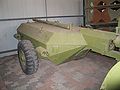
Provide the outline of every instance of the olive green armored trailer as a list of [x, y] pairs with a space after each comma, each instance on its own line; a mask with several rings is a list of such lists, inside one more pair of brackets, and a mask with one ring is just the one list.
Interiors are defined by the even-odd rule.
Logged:
[[83, 28], [65, 24], [62, 24], [58, 22], [53, 22], [37, 20], [33, 20], [35, 21], [30, 23], [31, 22], [21, 24], [19, 27], [15, 36], [19, 41], [18, 46], [18, 55], [21, 67], [24, 73], [28, 74], [29, 75], [34, 73], [37, 71], [39, 62], [39, 59], [43, 58], [47, 59], [56, 64], [60, 64], [64, 62], [69, 60], [75, 56], [80, 56], [81, 58], [85, 54], [90, 50], [116, 59], [118, 62], [110, 71], [106, 77], [101, 87], [101, 90], [120, 90], [120, 89], [116, 89], [120, 86], [120, 62], [119, 64], [120, 56], [120, 22], [116, 29], [116, 33], [112, 32], [101, 31], [88, 28]]
[[[27, 74], [31, 74], [36, 71], [38, 64], [38, 58], [37, 60], [38, 56], [40, 60], [40, 58], [46, 58], [50, 60], [54, 63], [56, 64], [60, 64], [64, 62], [73, 56], [78, 54], [82, 54], [79, 52], [83, 52], [85, 49], [87, 52], [86, 46], [87, 48], [87, 44], [82, 34], [79, 30], [81, 28], [77, 27], [71, 27], [71, 25], [60, 24], [59, 22], [50, 22], [40, 21], [40, 20], [35, 22], [29, 23], [24, 23], [20, 25], [17, 32], [18, 32], [15, 36], [19, 41], [18, 48], [18, 52], [20, 61], [23, 71]], [[29, 65], [27, 65], [28, 63]], [[30, 66], [30, 69], [29, 67]]]

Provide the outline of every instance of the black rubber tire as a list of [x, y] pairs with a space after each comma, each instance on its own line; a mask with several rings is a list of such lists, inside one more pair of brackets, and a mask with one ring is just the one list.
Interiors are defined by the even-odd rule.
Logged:
[[[31, 42], [32, 41], [26, 40], [21, 40], [20, 42], [19, 40], [18, 47], [18, 56], [20, 64], [21, 67], [23, 72], [28, 75], [30, 75], [34, 73], [38, 70], [39, 62], [36, 51], [35, 50]], [[25, 58], [25, 66], [24, 67], [26, 68], [23, 68], [23, 66], [20, 60], [20, 51], [21, 49], [24, 54]]]

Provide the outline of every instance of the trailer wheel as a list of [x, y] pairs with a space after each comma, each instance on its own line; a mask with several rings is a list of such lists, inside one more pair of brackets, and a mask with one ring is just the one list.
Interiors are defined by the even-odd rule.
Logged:
[[36, 51], [35, 50], [32, 44], [29, 40], [21, 40], [18, 44], [18, 56], [20, 64], [21, 67], [23, 72], [28, 75], [30, 75], [34, 73], [38, 70], [39, 62]]

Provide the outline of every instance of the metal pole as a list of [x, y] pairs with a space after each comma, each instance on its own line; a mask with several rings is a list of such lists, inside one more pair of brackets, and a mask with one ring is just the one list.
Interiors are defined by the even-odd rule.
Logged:
[[85, 11], [86, 13], [85, 7], [86, 9], [85, 0], [83, 0], [83, 26], [86, 26], [86, 14]]
[[84, 15], [69, 15], [67, 16], [53, 16], [41, 17], [34, 17], [22, 18], [16, 18], [4, 19], [0, 19], [0, 21], [12, 21], [21, 20], [25, 20], [36, 19], [40, 19], [53, 18], [68, 18], [72, 17], [70, 18], [75, 17], [84, 17]]
[[[45, 10], [46, 18], [48, 15], [47, 4], [47, 0], [45, 0]], [[47, 22], [47, 17], [46, 20]]]
[[13, 52], [17, 51], [17, 49], [13, 49], [13, 50], [1, 51], [0, 54], [9, 53], [9, 52]]

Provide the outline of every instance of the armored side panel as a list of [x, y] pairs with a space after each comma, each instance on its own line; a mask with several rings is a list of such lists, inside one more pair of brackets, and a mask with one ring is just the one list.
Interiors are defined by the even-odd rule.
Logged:
[[119, 52], [114, 50], [115, 49], [115, 45], [114, 40], [117, 38], [116, 33], [110, 32], [108, 32], [97, 30], [86, 28], [81, 28], [80, 33], [82, 33], [84, 37], [84, 38], [86, 41], [88, 45], [88, 48], [92, 49], [94, 51], [103, 55], [109, 56], [114, 58], [119, 61], [120, 59], [120, 53]]

